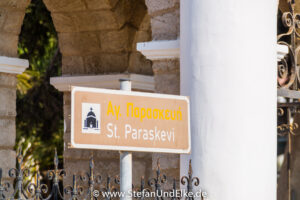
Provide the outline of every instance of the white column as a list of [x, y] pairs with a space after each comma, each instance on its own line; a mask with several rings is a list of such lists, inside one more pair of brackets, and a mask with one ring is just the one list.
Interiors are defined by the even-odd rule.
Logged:
[[[180, 49], [181, 57], [181, 94], [190, 96], [191, 104], [192, 159], [194, 175], [200, 176], [201, 186], [207, 191], [210, 200], [276, 200], [276, 78], [277, 74], [276, 65], [276, 27], [277, 1], [269, 0], [180, 0], [181, 34]], [[185, 173], [187, 165], [186, 158], [182, 155], [181, 162], [181, 176]]]

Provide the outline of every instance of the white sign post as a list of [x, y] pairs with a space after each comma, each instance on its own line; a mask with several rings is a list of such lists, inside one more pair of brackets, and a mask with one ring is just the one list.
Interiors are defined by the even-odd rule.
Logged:
[[[120, 151], [120, 190], [121, 194], [125, 194], [125, 196], [121, 195], [121, 200], [131, 200], [132, 198], [130, 197], [128, 192], [132, 190], [132, 153], [130, 152], [124, 152]], [[120, 81], [120, 89], [126, 91], [131, 91], [131, 82], [130, 80], [122, 79]]]

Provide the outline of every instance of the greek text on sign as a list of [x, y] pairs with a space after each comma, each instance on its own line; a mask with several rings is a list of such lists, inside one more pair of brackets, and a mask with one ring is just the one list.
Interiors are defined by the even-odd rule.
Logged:
[[77, 87], [72, 87], [72, 110], [71, 133], [71, 145], [75, 148], [101, 149], [131, 151], [157, 152], [174, 153], [189, 153], [190, 151], [189, 103], [188, 98], [183, 96], [166, 95], [147, 93], [100, 89]]

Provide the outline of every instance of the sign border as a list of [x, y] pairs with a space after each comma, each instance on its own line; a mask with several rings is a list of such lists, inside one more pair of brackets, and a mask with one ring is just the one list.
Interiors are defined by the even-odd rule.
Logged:
[[[139, 152], [146, 152], [163, 153], [186, 154], [191, 154], [191, 143], [190, 120], [190, 106], [189, 98], [185, 96], [173, 95], [153, 93], [139, 92], [129, 91], [117, 90], [105, 89], [85, 87], [80, 87], [72, 86], [71, 89], [71, 148], [90, 149], [97, 150], [95, 149], [104, 150], [124, 151]], [[186, 100], [188, 105], [188, 149], [177, 149], [157, 148], [136, 147], [124, 146], [101, 145], [83, 144], [76, 144], [74, 141], [74, 112], [75, 106], [74, 102], [75, 98], [75, 93], [78, 91], [84, 92], [99, 93], [114, 94], [134, 96], [151, 97], [156, 98], [173, 99]]]

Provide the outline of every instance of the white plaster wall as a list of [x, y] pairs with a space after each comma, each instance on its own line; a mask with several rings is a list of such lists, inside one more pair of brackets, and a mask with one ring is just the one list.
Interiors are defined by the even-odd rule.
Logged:
[[[181, 32], [180, 50], [181, 54], [181, 94], [189, 96], [191, 101], [192, 161], [195, 175], [200, 176], [201, 186], [206, 189], [211, 200], [276, 200], [276, 78], [277, 74], [276, 61], [276, 27], [277, 1], [269, 0], [180, 0], [181, 17], [180, 26]], [[187, 160], [185, 156], [181, 156], [181, 175], [186, 173]]]

